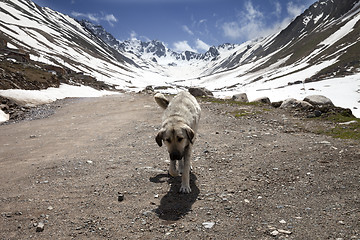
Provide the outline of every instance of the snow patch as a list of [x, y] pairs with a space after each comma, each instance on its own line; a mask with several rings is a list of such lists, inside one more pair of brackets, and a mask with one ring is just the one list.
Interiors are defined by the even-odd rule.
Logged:
[[9, 114], [7, 114], [0, 109], [0, 123], [5, 122], [9, 120]]
[[303, 19], [303, 23], [306, 27], [307, 25], [311, 20], [313, 16], [311, 15], [309, 16], [305, 16]]
[[42, 104], [50, 103], [54, 101], [59, 99], [63, 99], [69, 97], [99, 97], [107, 95], [120, 94], [116, 92], [106, 91], [102, 90], [102, 91], [86, 86], [75, 86], [66, 84], [62, 84], [59, 88], [50, 88], [43, 90], [28, 90], [16, 89], [0, 90], [0, 96], [13, 100], [20, 104], [28, 106], [34, 106]]
[[326, 39], [319, 44], [320, 45], [327, 45], [329, 46], [335, 43], [339, 40], [344, 37], [348, 34], [354, 30], [354, 27], [356, 23], [360, 20], [360, 13], [359, 15], [355, 17], [351, 20], [348, 22], [337, 31], [331, 35]]
[[[251, 101], [257, 98], [266, 96], [273, 102], [285, 100], [289, 98], [294, 98], [302, 101], [307, 96], [316, 94], [317, 95], [323, 95], [331, 99], [335, 106], [351, 109], [354, 116], [360, 119], [360, 74], [359, 74], [339, 78], [335, 78], [316, 82], [286, 86], [278, 88], [269, 86], [267, 87], [261, 84], [257, 86], [250, 86], [240, 89], [235, 89], [231, 91], [214, 92], [215, 97], [222, 97], [231, 96], [238, 93], [243, 92], [247, 93], [250, 102]], [[262, 89], [258, 88], [262, 86]]]
[[315, 25], [323, 16], [323, 13], [322, 13], [313, 19]]

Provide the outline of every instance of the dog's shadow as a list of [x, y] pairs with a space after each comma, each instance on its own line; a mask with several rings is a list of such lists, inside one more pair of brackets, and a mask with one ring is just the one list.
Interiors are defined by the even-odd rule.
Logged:
[[171, 187], [167, 194], [163, 196], [157, 209], [155, 209], [155, 213], [160, 217], [158, 218], [168, 221], [176, 221], [187, 214], [191, 210], [192, 206], [198, 197], [199, 193], [200, 193], [199, 189], [196, 185], [196, 176], [192, 173], [190, 173], [190, 181], [191, 193], [183, 194], [178, 192], [180, 188], [181, 184], [181, 177], [172, 177], [168, 174], [159, 174], [156, 176], [150, 178], [150, 182], [159, 183], [167, 181]]

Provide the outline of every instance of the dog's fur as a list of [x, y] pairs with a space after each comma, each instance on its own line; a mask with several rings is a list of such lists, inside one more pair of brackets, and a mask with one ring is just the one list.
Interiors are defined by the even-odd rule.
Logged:
[[[201, 110], [197, 100], [188, 92], [183, 91], [178, 94], [169, 102], [163, 94], [157, 93], [154, 97], [159, 106], [165, 109], [162, 119], [162, 127], [156, 137], [157, 144], [161, 147], [164, 141], [170, 156], [170, 166], [169, 171], [170, 175], [175, 176], [182, 175], [182, 181], [180, 191], [182, 193], [191, 193], [190, 182], [190, 161], [192, 149], [200, 118]], [[179, 171], [177, 170], [176, 165], [177, 160], [179, 163]]]

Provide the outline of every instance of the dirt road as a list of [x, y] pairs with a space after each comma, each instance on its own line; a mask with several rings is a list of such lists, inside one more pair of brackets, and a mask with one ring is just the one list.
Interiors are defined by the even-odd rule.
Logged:
[[360, 239], [360, 186], [359, 182], [360, 152], [359, 143], [335, 139], [306, 132], [299, 127], [299, 120], [282, 111], [251, 106], [242, 107], [255, 114], [237, 118], [230, 114], [237, 107], [221, 104], [202, 102], [202, 117], [199, 132], [194, 148], [191, 179], [192, 194], [177, 194], [181, 179], [168, 177], [167, 170], [169, 162], [165, 148], [159, 148], [154, 139], [160, 125], [162, 111], [149, 95], [127, 95], [90, 99], [68, 100], [49, 118], [0, 126], [0, 239], [323, 239]]

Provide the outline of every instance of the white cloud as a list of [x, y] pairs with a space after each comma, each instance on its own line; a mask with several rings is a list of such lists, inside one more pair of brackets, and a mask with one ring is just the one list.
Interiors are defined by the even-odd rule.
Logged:
[[246, 12], [243, 12], [242, 15], [243, 15], [250, 21], [258, 21], [258, 20], [263, 18], [263, 16], [262, 12], [261, 12], [254, 8], [254, 7], [251, 1], [247, 1], [245, 4], [245, 8]]
[[211, 45], [206, 44], [206, 43], [199, 39], [197, 39], [195, 43], [196, 43], [196, 49], [198, 49], [200, 51], [205, 51], [209, 50], [210, 46]]
[[205, 19], [201, 19], [200, 21], [199, 19], [199, 24], [206, 23], [207, 20]]
[[108, 14], [102, 19], [105, 20], [112, 26], [113, 26], [113, 22], [117, 22], [117, 21], [116, 17], [112, 14]]
[[275, 13], [274, 11], [275, 16], [280, 17], [280, 16], [282, 9], [281, 4], [277, 1], [274, 2], [275, 8]]
[[187, 41], [179, 41], [174, 43], [173, 44], [174, 48], [173, 46], [174, 51], [179, 52], [189, 51], [194, 52], [198, 52], [190, 46]]
[[101, 21], [107, 21], [112, 27], [114, 22], [117, 22], [117, 18], [112, 14], [106, 14], [106, 15], [102, 13], [101, 14], [93, 13], [82, 13], [73, 11], [71, 14], [72, 16], [77, 17], [86, 18], [92, 21], [97, 23]]
[[242, 32], [241, 28], [237, 22], [226, 22], [222, 25], [222, 29], [224, 33], [224, 34], [226, 37], [230, 37], [232, 39], [236, 39], [241, 37], [242, 33]]
[[194, 33], [190, 30], [188, 26], [184, 25], [182, 27], [183, 31], [184, 31], [190, 35], [194, 35]]
[[287, 5], [287, 11], [291, 19], [292, 18], [293, 18], [299, 15], [305, 10], [306, 6], [304, 5], [298, 5], [292, 2], [289, 2]]
[[100, 18], [95, 15], [97, 14], [87, 13], [81, 13], [73, 11], [71, 14], [75, 17], [81, 17], [86, 18], [90, 20], [95, 22], [99, 22], [100, 19], [98, 19]]
[[130, 35], [130, 39], [133, 40], [135, 40], [137, 37], [137, 33], [135, 31], [131, 31]]
[[[279, 19], [281, 15], [282, 7], [279, 1], [274, 1], [274, 10], [272, 16], [268, 16], [262, 12], [256, 7], [253, 4], [251, 0], [248, 0], [244, 5], [244, 10], [238, 13], [236, 21], [223, 22], [220, 27], [226, 37], [228, 37], [234, 40], [245, 41], [275, 33], [286, 27], [295, 16], [297, 16], [303, 12], [305, 8], [305, 5], [298, 5], [292, 2], [286, 4], [288, 16], [282, 19]], [[274, 16], [274, 13], [277, 18], [277, 22], [271, 19], [272, 24], [270, 25], [268, 24], [269, 18]]]
[[253, 5], [251, 1], [247, 1], [244, 6], [246, 10], [239, 12], [238, 17], [238, 21], [227, 22], [223, 23], [222, 27], [223, 33], [228, 37], [235, 40], [236, 39], [247, 40], [255, 38], [261, 36], [265, 36], [264, 25], [264, 17], [263, 13], [256, 9]]

